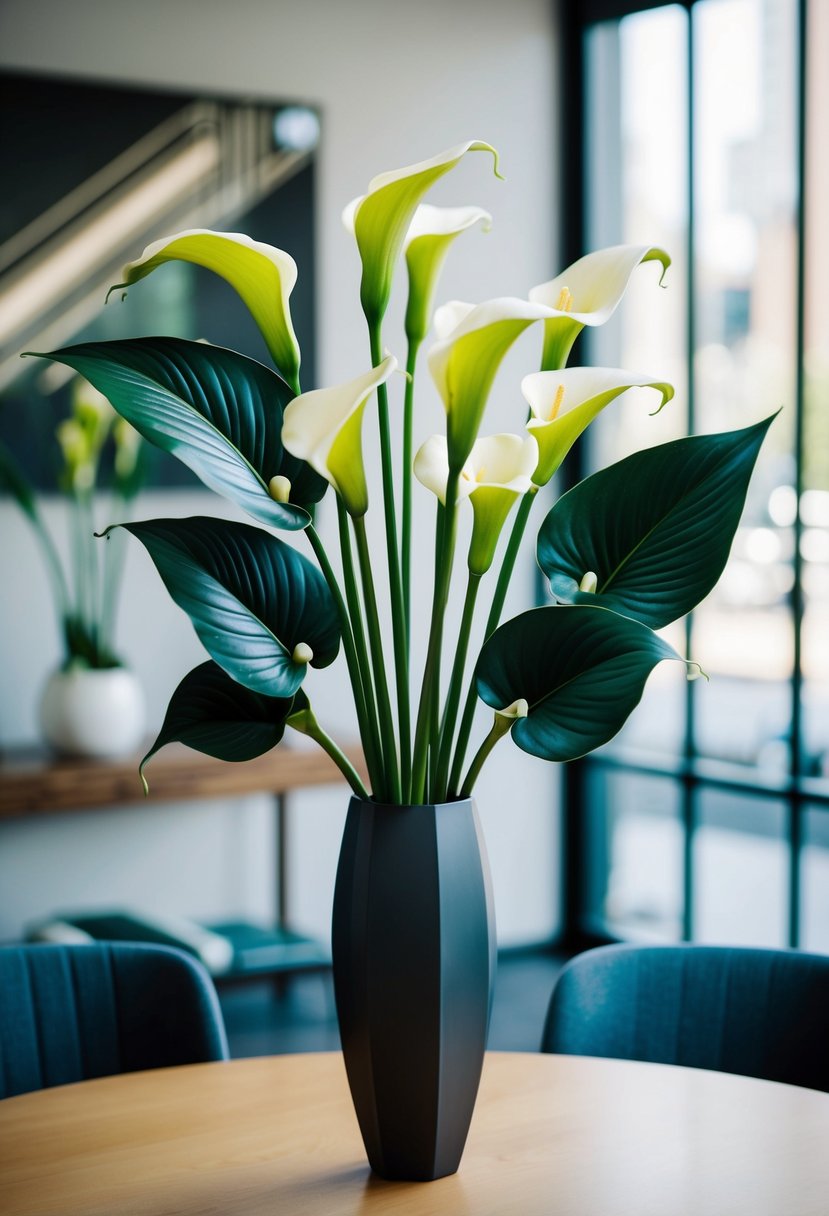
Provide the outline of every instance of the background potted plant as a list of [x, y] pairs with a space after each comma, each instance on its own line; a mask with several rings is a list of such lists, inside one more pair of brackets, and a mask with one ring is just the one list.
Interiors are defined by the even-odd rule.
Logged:
[[[496, 154], [475, 140], [376, 179], [344, 212], [362, 258], [360, 301], [367, 321], [370, 358], [350, 381], [302, 393], [289, 299], [298, 272], [289, 254], [241, 235], [193, 230], [159, 241], [124, 269], [124, 289], [173, 259], [193, 261], [222, 275], [246, 302], [267, 343], [277, 371], [221, 347], [164, 338], [80, 345], [49, 355], [86, 376], [145, 438], [179, 457], [208, 484], [269, 528], [305, 531], [315, 563], [262, 527], [213, 519], [155, 520], [125, 525], [146, 547], [173, 598], [189, 616], [211, 659], [181, 681], [151, 752], [175, 739], [227, 760], [244, 760], [275, 746], [287, 725], [312, 737], [335, 759], [352, 788], [334, 899], [333, 942], [337, 1004], [348, 1076], [370, 1163], [389, 1178], [432, 1179], [457, 1169], [475, 1099], [487, 1033], [494, 955], [489, 879], [472, 793], [490, 752], [505, 735], [530, 754], [561, 762], [583, 755], [615, 734], [640, 699], [649, 672], [663, 659], [684, 663], [690, 678], [700, 673], [654, 631], [689, 611], [709, 591], [723, 569], [768, 419], [741, 431], [679, 440], [640, 452], [583, 482], [555, 503], [541, 523], [536, 556], [550, 584], [551, 602], [498, 623], [532, 506], [578, 437], [600, 412], [632, 385], [650, 386], [662, 408], [674, 390], [656, 375], [564, 366], [581, 328], [603, 323], [616, 309], [637, 266], [670, 258], [658, 248], [622, 246], [589, 254], [521, 299], [506, 296], [475, 305], [454, 301], [437, 309], [427, 367], [446, 409], [446, 430], [414, 448], [414, 399], [420, 348], [431, 326], [435, 286], [443, 259], [459, 233], [490, 221], [478, 207], [439, 209], [421, 203], [430, 186], [472, 151]], [[320, 724], [303, 686], [307, 673], [332, 664], [342, 643], [368, 772], [367, 786]], [[412, 476], [436, 495], [434, 581], [424, 670], [411, 679]], [[489, 391], [507, 349], [533, 325], [543, 330], [541, 365], [520, 384], [526, 403], [515, 434], [479, 436]], [[393, 379], [402, 414], [400, 452], [394, 452], [388, 395], [398, 360], [385, 352], [383, 326], [397, 258], [404, 250], [408, 274], [405, 376]], [[362, 429], [369, 402], [376, 396], [387, 570], [382, 578], [366, 532], [370, 475], [363, 460]], [[339, 570], [332, 563], [314, 524], [315, 506], [330, 485], [336, 502]], [[447, 637], [447, 609], [456, 566], [466, 567], [460, 628]], [[468, 755], [477, 698], [493, 709], [490, 727]], [[471, 536], [460, 562], [458, 519], [471, 508]], [[498, 539], [514, 508], [510, 537], [499, 550]]]
[[124, 516], [143, 479], [140, 436], [90, 383], [78, 376], [73, 385], [70, 415], [56, 427], [61, 460], [57, 483], [67, 505], [69, 558], [65, 566], [39, 509], [34, 491], [10, 452], [0, 445], [0, 485], [9, 491], [29, 521], [48, 570], [63, 649], [61, 665], [48, 678], [40, 703], [41, 726], [45, 739], [58, 750], [69, 754], [105, 757], [125, 754], [135, 749], [143, 738], [145, 725], [143, 692], [134, 673], [124, 666], [115, 649], [115, 627], [125, 548], [119, 540], [102, 548], [95, 538], [95, 509], [102, 455], [107, 444], [111, 443], [110, 512]]

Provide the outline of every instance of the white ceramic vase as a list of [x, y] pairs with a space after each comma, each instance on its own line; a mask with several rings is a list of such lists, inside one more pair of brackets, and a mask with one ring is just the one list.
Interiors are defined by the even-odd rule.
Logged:
[[144, 698], [140, 684], [132, 671], [124, 667], [100, 668], [72, 667], [52, 673], [45, 687], [40, 706], [40, 720], [44, 739], [58, 752], [69, 755], [110, 758], [128, 754], [137, 748], [143, 738], [146, 724]]

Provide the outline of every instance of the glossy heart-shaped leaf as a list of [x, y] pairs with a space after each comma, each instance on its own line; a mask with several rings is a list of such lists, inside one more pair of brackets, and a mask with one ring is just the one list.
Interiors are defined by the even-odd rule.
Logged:
[[[304, 507], [322, 498], [328, 483], [283, 448], [281, 434], [284, 409], [294, 395], [277, 374], [256, 361], [224, 348], [168, 337], [149, 338], [77, 345], [42, 356], [68, 365], [88, 379], [146, 439], [175, 456], [194, 471], [204, 483], [237, 504], [262, 523], [293, 530], [306, 527], [309, 517]], [[289, 503], [274, 502], [268, 491], [269, 481], [279, 474], [292, 482]]]
[[167, 519], [120, 525], [139, 538], [146, 547], [174, 601], [188, 614], [203, 645], [217, 664], [244, 687], [271, 697], [291, 697], [303, 681], [308, 661], [294, 652], [301, 643], [312, 650], [311, 664], [321, 668], [332, 663], [338, 651], [340, 635], [337, 610], [326, 582], [313, 565], [287, 544], [263, 530], [244, 524], [206, 517]]
[[241, 686], [212, 661], [207, 661], [186, 675], [173, 693], [160, 731], [154, 743], [141, 762], [140, 771], [143, 782], [145, 765], [162, 747], [171, 742], [180, 742], [195, 750], [222, 760], [238, 762], [252, 759], [272, 749], [283, 737], [286, 719], [293, 709], [295, 697], [265, 697]]
[[551, 606], [530, 610], [499, 627], [482, 649], [476, 670], [477, 694], [496, 711], [524, 698], [529, 705], [527, 716], [516, 720], [510, 731], [515, 742], [525, 752], [548, 760], [569, 761], [584, 755], [613, 738], [640, 700], [647, 677], [658, 662], [667, 658], [682, 661], [672, 647], [641, 623], [596, 606]]
[[[584, 480], [556, 503], [539, 529], [537, 559], [559, 602], [601, 605], [658, 629], [687, 613], [710, 592], [723, 570], [741, 514], [755, 461], [772, 417], [747, 428], [716, 435], [685, 438], [638, 452]], [[589, 570], [597, 575], [596, 593], [579, 591], [580, 581]]]

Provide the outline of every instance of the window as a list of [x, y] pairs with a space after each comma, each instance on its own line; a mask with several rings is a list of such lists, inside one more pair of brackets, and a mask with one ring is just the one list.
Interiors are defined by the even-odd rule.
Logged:
[[580, 476], [640, 448], [690, 433], [733, 429], [783, 408], [766, 441], [727, 568], [718, 586], [690, 619], [666, 631], [672, 644], [700, 661], [712, 680], [686, 684], [681, 671], [657, 670], [631, 723], [604, 750], [567, 770], [565, 933], [574, 941], [618, 937], [658, 940], [686, 939], [829, 948], [829, 908], [823, 896], [829, 875], [829, 239], [823, 217], [829, 202], [829, 83], [819, 67], [829, 59], [829, 7], [818, 0], [695, 0], [661, 5], [591, 0], [562, 7], [571, 77], [568, 82], [566, 262], [588, 249], [625, 242], [662, 245], [674, 258], [665, 294], [641, 271], [616, 318], [592, 336], [584, 360], [672, 379], [678, 396], [658, 417], [648, 417], [649, 402], [634, 389], [595, 423], [570, 475]]

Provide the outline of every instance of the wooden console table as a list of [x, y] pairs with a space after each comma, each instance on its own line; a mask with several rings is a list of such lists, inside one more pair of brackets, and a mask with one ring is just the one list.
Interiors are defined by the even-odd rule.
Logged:
[[[151, 760], [146, 771], [150, 788], [146, 799], [138, 774], [139, 754], [115, 761], [56, 757], [38, 748], [8, 750], [0, 754], [0, 820], [114, 808], [150, 802], [192, 801], [267, 793], [274, 798], [277, 842], [277, 924], [286, 927], [288, 886], [285, 861], [287, 846], [287, 795], [294, 790], [343, 782], [342, 775], [327, 755], [319, 749], [292, 748], [284, 744], [251, 762], [235, 763], [222, 762], [177, 744], [170, 745]], [[364, 758], [358, 746], [343, 748], [351, 762], [365, 776]]]

